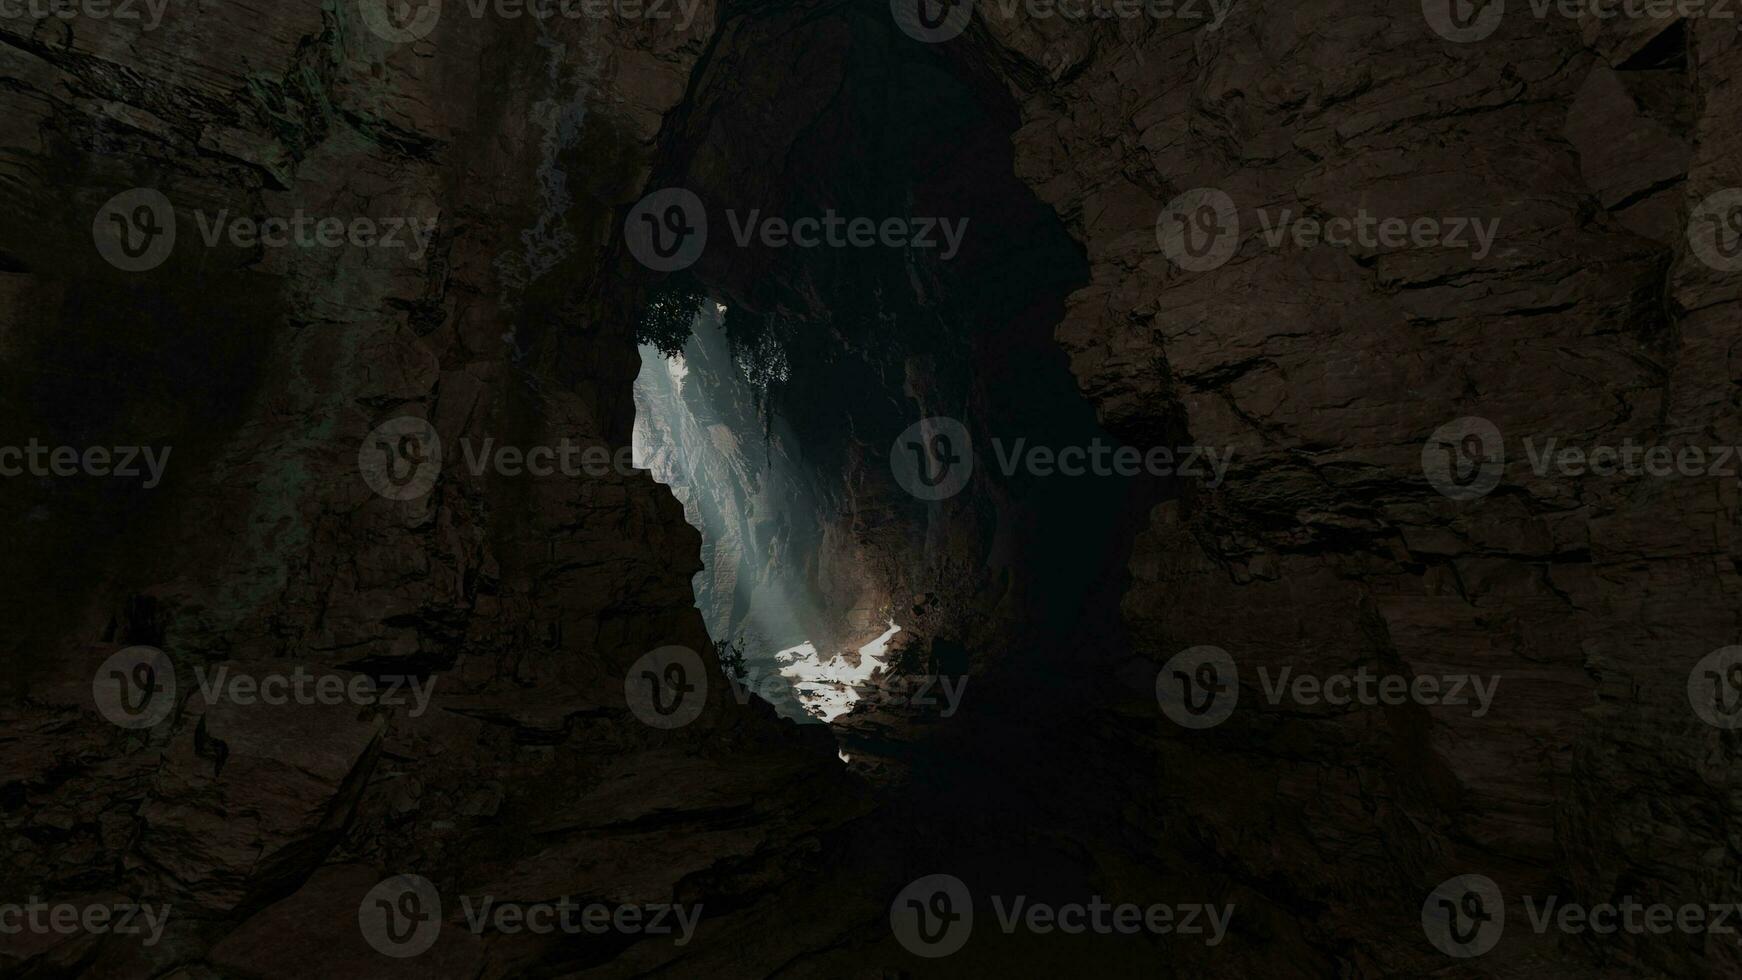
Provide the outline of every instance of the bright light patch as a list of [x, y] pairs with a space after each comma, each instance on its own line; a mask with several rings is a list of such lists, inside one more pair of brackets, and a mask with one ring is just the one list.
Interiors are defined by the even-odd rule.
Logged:
[[827, 723], [850, 710], [858, 699], [856, 687], [867, 682], [875, 669], [884, 665], [883, 656], [890, 640], [901, 628], [891, 620], [887, 631], [858, 650], [856, 658], [842, 654], [825, 663], [809, 641], [776, 654], [776, 661], [782, 675], [790, 681], [801, 704], [808, 712]]

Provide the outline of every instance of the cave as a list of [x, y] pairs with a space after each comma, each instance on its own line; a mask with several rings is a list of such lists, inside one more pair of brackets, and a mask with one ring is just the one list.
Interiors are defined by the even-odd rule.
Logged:
[[[904, 37], [885, 15], [846, 8], [826, 18], [750, 14], [697, 67], [683, 127], [664, 143], [655, 178], [693, 193], [728, 240], [680, 271], [650, 275], [636, 393], [638, 454], [679, 498], [704, 540], [696, 597], [714, 643], [744, 646], [747, 685], [797, 720], [828, 714], [841, 734], [842, 751], [876, 778], [901, 771], [966, 700], [966, 684], [1011, 684], [1009, 699], [1038, 698], [1076, 672], [1056, 652], [1110, 646], [1110, 638], [1091, 624], [1110, 613], [1100, 584], [1121, 574], [1123, 547], [1083, 547], [1084, 537], [1110, 542], [1168, 487], [1118, 480], [1054, 480], [1004, 475], [990, 460], [949, 496], [930, 501], [907, 490], [889, 461], [893, 448], [920, 419], [949, 418], [982, 445], [1011, 431], [1047, 446], [1110, 441], [1070, 374], [1066, 355], [1051, 336], [1068, 294], [1086, 281], [1085, 259], [1058, 219], [1016, 176], [1009, 148], [1015, 108]], [[780, 220], [798, 232], [804, 219], [894, 214], [956, 230], [956, 248], [934, 229], [934, 247], [783, 247], [744, 233], [751, 221]], [[795, 78], [745, 72], [738, 66], [770, 57], [801, 66]], [[780, 118], [786, 141], [765, 136], [771, 118]], [[870, 663], [861, 648], [883, 641]]]
[[1735, 27], [1691, 5], [1053, 0], [293, 0], [265, 6], [69, 0], [0, 10], [0, 517], [7, 529], [0, 789], [0, 976], [169, 978], [364, 977], [1737, 976], [1742, 956], [1722, 925], [1742, 904], [1731, 782], [1742, 743], [1737, 315], [1742, 199]]

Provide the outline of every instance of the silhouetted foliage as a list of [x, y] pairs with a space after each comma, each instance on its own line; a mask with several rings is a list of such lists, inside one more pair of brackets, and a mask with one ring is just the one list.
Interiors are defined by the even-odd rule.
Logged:
[[653, 289], [636, 332], [636, 342], [654, 346], [667, 358], [679, 355], [692, 334], [693, 323], [707, 297], [686, 277], [670, 276]]
[[745, 640], [741, 636], [737, 641], [720, 640], [714, 641], [717, 657], [726, 676], [741, 681], [748, 675], [744, 652]]
[[772, 422], [771, 403], [778, 401], [780, 386], [792, 375], [788, 351], [793, 335], [801, 326], [800, 322], [779, 313], [761, 314], [730, 306], [726, 311], [722, 322], [738, 371], [752, 387], [759, 410], [763, 412], [765, 424]]

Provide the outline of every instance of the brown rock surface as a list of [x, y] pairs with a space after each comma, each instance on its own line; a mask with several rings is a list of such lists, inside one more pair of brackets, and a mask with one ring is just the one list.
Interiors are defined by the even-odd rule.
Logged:
[[[0, 444], [173, 446], [164, 482], [4, 479], [7, 696], [0, 705], [0, 816], [8, 843], [0, 899], [171, 904], [161, 944], [93, 934], [0, 936], [0, 972], [42, 976], [1003, 976], [1053, 973], [1308, 976], [1735, 975], [1742, 958], [1721, 936], [1545, 936], [1518, 922], [1485, 958], [1449, 961], [1423, 940], [1422, 899], [1443, 878], [1479, 871], [1506, 893], [1675, 903], [1737, 900], [1733, 738], [1689, 710], [1689, 669], [1738, 636], [1737, 479], [1536, 473], [1526, 443], [1737, 446], [1736, 277], [1704, 263], [1688, 243], [1699, 202], [1742, 183], [1735, 25], [1709, 18], [1608, 21], [1507, 10], [1494, 37], [1462, 45], [1434, 35], [1417, 5], [1360, 0], [1234, 4], [1223, 22], [1014, 18], [983, 0], [961, 38], [928, 47], [897, 32], [883, 5], [703, 4], [691, 29], [621, 17], [539, 20], [448, 9], [425, 39], [388, 42], [348, 2], [175, 5], [156, 31], [118, 20], [0, 19]], [[625, 213], [648, 190], [678, 184], [710, 202], [718, 236], [686, 283], [774, 339], [792, 374], [771, 396], [791, 483], [755, 499], [751, 466], [763, 416], [743, 405], [667, 439], [712, 447], [737, 468], [719, 497], [738, 531], [703, 542], [674, 493], [643, 469], [544, 479], [468, 465], [480, 446], [630, 445], [637, 324], [656, 285], [620, 242]], [[804, 631], [831, 647], [855, 646], [898, 619], [888, 664], [834, 729], [794, 726], [720, 682], [703, 612], [734, 624], [747, 591], [805, 589]], [[984, 897], [1024, 893], [1048, 900], [1234, 901], [1239, 911], [1225, 945], [1000, 933]], [[960, 256], [731, 248], [723, 209], [798, 211], [968, 216], [974, 230]], [[703, 905], [694, 944], [469, 930], [461, 897]], [[993, 440], [1232, 449], [1227, 481], [1066, 482], [999, 468]], [[1266, 679], [1283, 672], [1498, 676], [1493, 709], [1271, 703]], [[432, 687], [427, 712], [402, 705], [248, 705], [206, 698], [195, 678], [219, 670], [413, 678]], [[214, 217], [301, 214], [434, 220], [428, 251], [203, 242]], [[947, 869], [983, 902], [973, 944], [951, 961], [914, 958], [890, 936], [890, 900], [908, 880]], [[1283, 215], [1496, 221], [1491, 249], [1271, 244], [1264, 230]], [[974, 436], [976, 474], [959, 496], [927, 505], [900, 490], [886, 458], [898, 433], [930, 414], [962, 418]], [[1182, 729], [1157, 710], [1157, 672], [1183, 648], [1223, 647], [1241, 666], [1238, 711], [1213, 730]], [[126, 273], [92, 248], [92, 218], [118, 192], [153, 187], [174, 204], [179, 241], [163, 266]], [[179, 681], [170, 718], [140, 731], [105, 721], [91, 691], [104, 659], [135, 644], [164, 649]], [[442, 896], [441, 936], [423, 957], [382, 957], [357, 926], [369, 890], [399, 873], [425, 876]], [[711, 682], [699, 720], [669, 731], [638, 721], [623, 694], [641, 655], [668, 644], [699, 650]], [[1435, 428], [1470, 415], [1503, 432], [1507, 461], [1492, 494], [1460, 502], [1434, 491], [1420, 461]], [[1156, 222], [1177, 195], [1208, 186], [1233, 198], [1242, 232], [1230, 262], [1190, 273], [1163, 254]], [[401, 416], [428, 421], [445, 451], [429, 493], [395, 501], [371, 490], [357, 463], [371, 430]], [[970, 685], [949, 716], [911, 694], [943, 676]], [[699, 385], [726, 392], [740, 366], [726, 357], [692, 364]]]

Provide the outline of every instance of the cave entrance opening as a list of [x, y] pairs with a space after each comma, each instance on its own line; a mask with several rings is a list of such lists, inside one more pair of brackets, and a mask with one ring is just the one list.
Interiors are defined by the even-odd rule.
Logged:
[[634, 466], [649, 470], [682, 504], [686, 521], [702, 535], [702, 568], [692, 580], [696, 601], [726, 672], [746, 691], [769, 701], [780, 714], [803, 724], [828, 723], [854, 708], [863, 687], [886, 665], [888, 643], [901, 629], [887, 609], [861, 599], [849, 610], [832, 609], [829, 582], [843, 578], [823, 556], [819, 495], [789, 427], [763, 409], [763, 393], [726, 339], [722, 321], [725, 307], [702, 303], [682, 351], [668, 357], [653, 345], [640, 345], [641, 370], [635, 382]]
[[[1091, 284], [1088, 256], [1057, 213], [1020, 174], [1017, 155], [1022, 115], [1006, 86], [952, 53], [916, 45], [879, 10], [852, 4], [814, 10], [749, 4], [696, 71], [684, 110], [667, 118], [641, 200], [626, 208], [625, 227], [647, 228], [648, 217], [696, 246], [675, 262], [625, 251], [626, 282], [638, 285], [640, 361], [634, 439], [639, 462], [671, 488], [702, 537], [694, 599], [727, 665], [741, 652], [746, 682], [787, 717], [829, 725], [859, 770], [874, 780], [905, 780], [917, 758], [928, 772], [942, 771], [920, 744], [962, 753], [1007, 751], [991, 725], [955, 721], [970, 674], [976, 691], [964, 710], [996, 715], [1008, 704], [1067, 705], [1057, 692], [1078, 685], [1093, 699], [1095, 679], [1059, 650], [1114, 650], [1129, 517], [1149, 514], [1154, 488], [1129, 481], [1063, 479], [1004, 465], [998, 446], [1085, 447], [1110, 442], [1054, 331], [1071, 316], [1066, 298]], [[956, 424], [950, 486], [915, 489], [894, 466], [907, 431], [928, 418]], [[799, 230], [845, 220], [845, 237]], [[799, 75], [754, 70], [771, 62], [794, 66]], [[855, 240], [853, 226], [879, 232]]]

